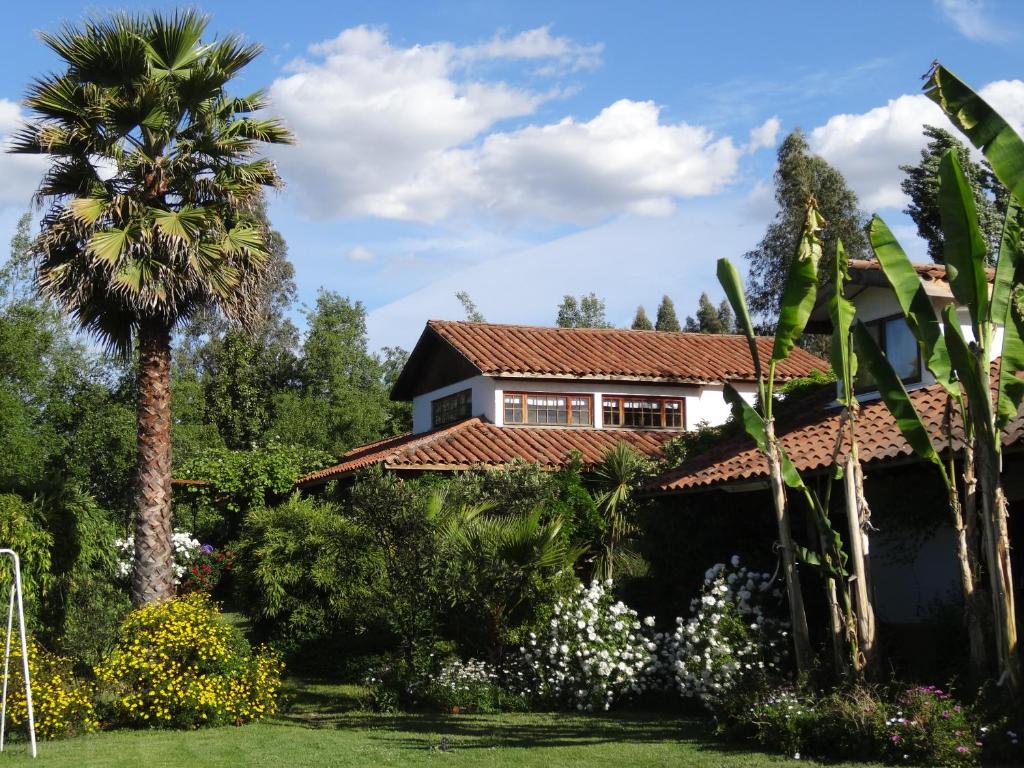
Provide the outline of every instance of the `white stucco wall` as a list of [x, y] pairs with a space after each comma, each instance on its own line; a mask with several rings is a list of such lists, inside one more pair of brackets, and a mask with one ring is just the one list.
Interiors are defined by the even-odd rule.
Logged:
[[[718, 383], [706, 385], [653, 385], [628, 382], [561, 380], [495, 379], [482, 376], [477, 376], [416, 397], [413, 401], [413, 432], [422, 432], [431, 429], [431, 404], [433, 400], [467, 389], [472, 389], [472, 414], [486, 419], [499, 426], [503, 425], [503, 392], [532, 392], [593, 395], [594, 401], [594, 428], [602, 428], [602, 396], [638, 396], [679, 397], [685, 400], [685, 429], [692, 429], [703, 421], [713, 425], [721, 424], [729, 417], [730, 408], [724, 397], [724, 385]], [[753, 402], [756, 395], [756, 386], [747, 382], [733, 385], [748, 402]]]
[[415, 397], [412, 404], [413, 432], [418, 433], [432, 429], [432, 411], [431, 404], [433, 400], [468, 389], [472, 391], [472, 407], [471, 412], [473, 416], [482, 416], [493, 423], [495, 416], [495, 381], [488, 377], [476, 376]]

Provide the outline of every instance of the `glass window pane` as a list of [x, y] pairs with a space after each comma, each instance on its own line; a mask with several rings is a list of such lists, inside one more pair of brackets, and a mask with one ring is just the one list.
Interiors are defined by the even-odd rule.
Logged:
[[907, 324], [905, 319], [901, 317], [885, 322], [885, 353], [897, 375], [905, 381], [917, 380], [919, 376], [918, 354], [919, 350], [915, 339]]

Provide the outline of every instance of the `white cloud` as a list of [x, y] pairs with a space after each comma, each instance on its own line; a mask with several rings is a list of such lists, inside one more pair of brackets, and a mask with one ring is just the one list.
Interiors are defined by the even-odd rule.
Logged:
[[348, 260], [355, 262], [368, 262], [373, 261], [376, 257], [374, 252], [363, 246], [357, 246], [348, 251]]
[[505, 59], [548, 60], [550, 62], [536, 71], [540, 74], [556, 74], [561, 71], [577, 71], [583, 69], [595, 69], [601, 62], [602, 44], [582, 45], [565, 36], [552, 37], [549, 26], [543, 26], [507, 37], [500, 31], [488, 41], [460, 49], [460, 56], [467, 61], [482, 59]]
[[[308, 213], [314, 217], [365, 216], [428, 222], [483, 211], [510, 217], [530, 217], [582, 223], [625, 211], [661, 214], [671, 211], [677, 198], [717, 193], [733, 178], [741, 152], [729, 137], [717, 138], [704, 127], [662, 122], [657, 104], [622, 99], [589, 120], [571, 118], [504, 131], [496, 128], [502, 120], [527, 117], [558, 92], [539, 93], [502, 82], [467, 79], [462, 62], [480, 57], [580, 62], [580, 52], [570, 40], [552, 37], [547, 27], [461, 49], [447, 43], [396, 48], [379, 28], [357, 27], [310, 48], [313, 59], [292, 62], [291, 74], [275, 81], [270, 89], [275, 108], [296, 133], [298, 146], [279, 151], [282, 174], [298, 192]], [[770, 127], [761, 126], [759, 135], [763, 139]]]
[[[922, 130], [924, 123], [944, 127], [956, 133], [939, 107], [924, 95], [904, 95], [865, 113], [836, 115], [810, 133], [811, 148], [840, 170], [859, 197], [862, 207], [870, 211], [883, 207], [902, 208], [907, 200], [899, 187], [904, 174], [898, 169], [901, 164], [915, 164], [919, 159], [919, 153], [926, 143]], [[1024, 80], [994, 82], [981, 89], [980, 94], [1020, 131], [1024, 115]]]
[[760, 125], [750, 130], [749, 137], [749, 142], [745, 149], [749, 152], [752, 152], [762, 148], [769, 148], [774, 146], [781, 126], [781, 122], [777, 116], [773, 116]]
[[1014, 37], [1013, 31], [1001, 22], [997, 22], [988, 15], [988, 3], [984, 0], [936, 0], [936, 4], [940, 10], [962, 35], [973, 41], [982, 42], [1006, 42]]
[[44, 156], [32, 155], [12, 155], [5, 153], [8, 143], [13, 133], [22, 125], [24, 118], [20, 106], [15, 102], [0, 98], [0, 181], [0, 208], [8, 206], [19, 208], [23, 211], [30, 207], [32, 196], [36, 190], [47, 167], [47, 161]]

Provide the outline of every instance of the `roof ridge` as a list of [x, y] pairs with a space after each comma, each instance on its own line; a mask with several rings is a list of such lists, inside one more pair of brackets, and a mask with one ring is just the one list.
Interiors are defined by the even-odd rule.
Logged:
[[[612, 333], [621, 333], [652, 334], [697, 337], [732, 338], [746, 339], [745, 334], [735, 333], [715, 333], [687, 331], [664, 331], [653, 329], [640, 329], [613, 327], [604, 328], [594, 327], [569, 327], [538, 325], [523, 323], [503, 323], [484, 321], [429, 319], [426, 324], [432, 327], [443, 325], [474, 326], [479, 327], [496, 327], [514, 329], [561, 332]], [[774, 339], [772, 335], [757, 335], [758, 339]]]

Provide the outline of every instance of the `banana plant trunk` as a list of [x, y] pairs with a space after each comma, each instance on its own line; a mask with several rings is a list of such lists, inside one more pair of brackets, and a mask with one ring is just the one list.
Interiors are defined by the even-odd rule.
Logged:
[[132, 575], [131, 598], [134, 605], [140, 606], [172, 596], [174, 590], [171, 515], [171, 462], [170, 329], [164, 324], [150, 321], [142, 324], [139, 330], [139, 367], [137, 405], [137, 459], [135, 493], [135, 556]]
[[996, 645], [996, 657], [999, 667], [999, 681], [1006, 684], [1013, 693], [1019, 692], [1020, 680], [1014, 594], [1006, 519], [1006, 503], [999, 477], [999, 456], [995, 442], [998, 436], [993, 440], [979, 440], [975, 454], [981, 503], [982, 537], [986, 564], [989, 575]]
[[863, 474], [857, 454], [856, 442], [851, 442], [851, 449], [847, 455], [844, 477], [850, 544], [850, 558], [853, 576], [852, 587], [858, 653], [854, 661], [857, 672], [863, 674], [869, 679], [876, 679], [878, 675], [878, 664], [877, 629], [871, 594], [868, 523], [869, 510], [864, 492]]
[[770, 419], [765, 422], [765, 431], [768, 450], [766, 454], [771, 488], [779, 535], [783, 571], [785, 579], [790, 613], [795, 665], [798, 674], [802, 674], [810, 670], [811, 652], [809, 633], [801, 586], [796, 567], [795, 550], [792, 537], [790, 514], [782, 475], [780, 455], [774, 431], [774, 421]]
[[975, 474], [973, 445], [969, 439], [964, 444], [964, 499], [962, 503], [956, 481], [955, 460], [951, 458], [949, 475], [950, 481], [949, 495], [954, 524], [957, 535], [957, 551], [965, 609], [965, 619], [968, 635], [971, 675], [975, 684], [980, 686], [987, 676], [989, 671], [985, 634], [985, 628], [988, 624], [988, 606], [984, 591], [979, 582], [980, 576], [977, 505], [977, 483]]

